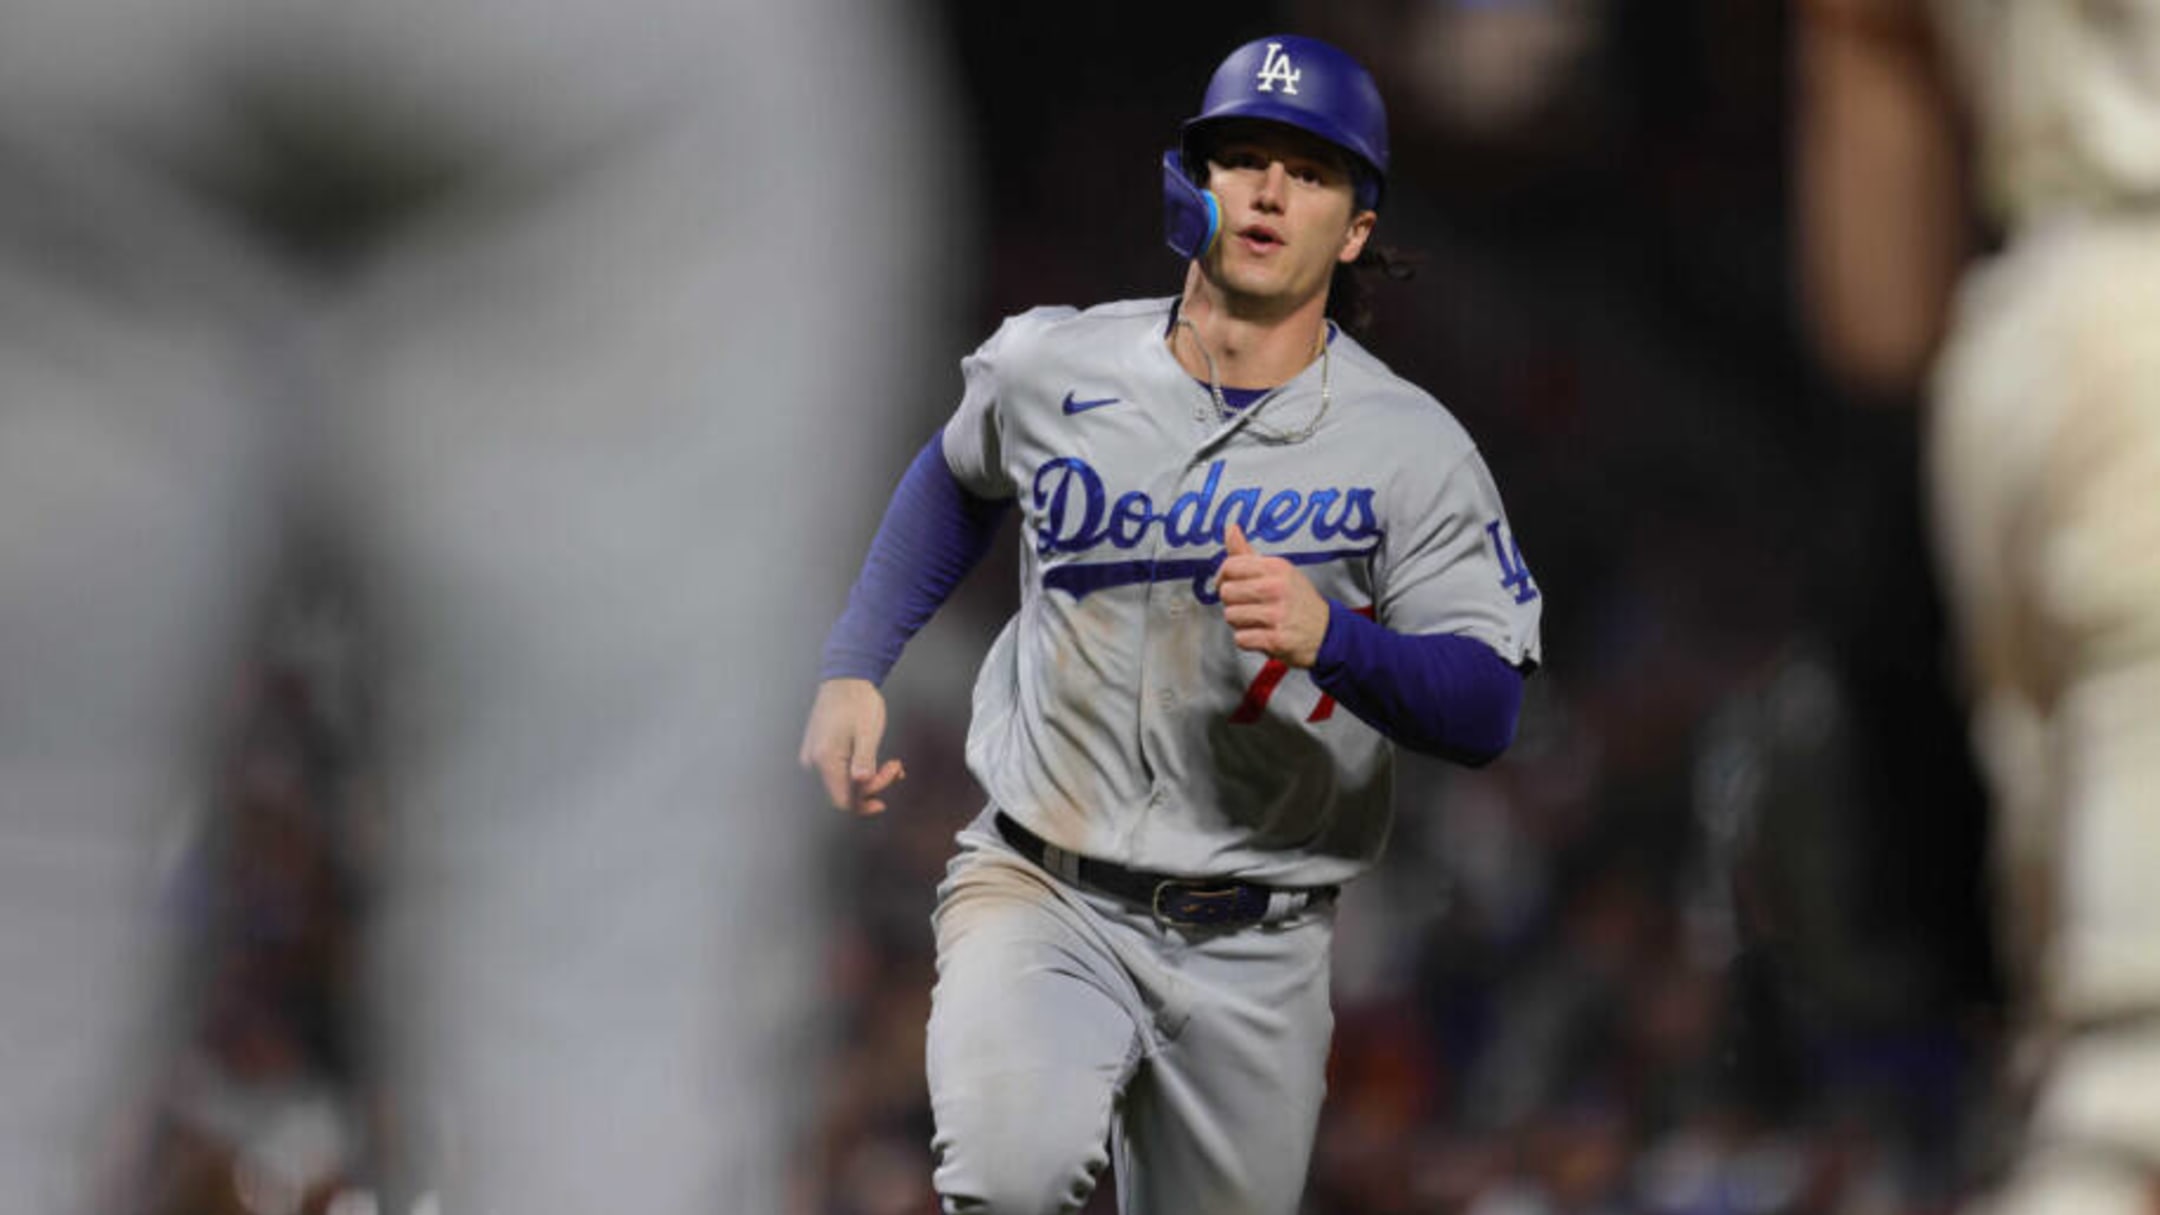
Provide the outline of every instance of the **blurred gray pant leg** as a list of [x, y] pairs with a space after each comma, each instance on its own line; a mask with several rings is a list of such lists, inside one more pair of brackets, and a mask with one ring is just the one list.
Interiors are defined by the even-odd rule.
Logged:
[[925, 238], [936, 184], [918, 69], [890, 14], [823, 4], [734, 11], [742, 38], [716, 41], [700, 84], [547, 179], [543, 193], [446, 214], [384, 261], [332, 326], [354, 364], [327, 377], [354, 397], [326, 448], [344, 458], [390, 655], [388, 755], [400, 830], [380, 957], [379, 1014], [421, 1184], [436, 1170], [449, 1212], [781, 1212], [791, 1144], [816, 1092], [823, 900], [814, 844], [834, 822], [794, 763], [803, 689], [812, 686], [822, 623], [858, 553], [835, 539], [860, 524], [918, 436], [894, 408], [923, 316], [940, 297]]
[[[949, 242], [932, 239], [950, 185], [921, 45], [889, 6], [391, 0], [306, 10], [248, 0], [6, 0], [0, 101], [54, 147], [118, 114], [145, 148], [214, 173], [226, 152], [215, 72], [285, 72], [377, 129], [474, 148], [473, 188], [431, 203], [356, 268], [260, 311], [253, 258], [214, 223], [168, 222], [127, 181], [64, 206], [90, 235], [90, 255], [53, 280], [46, 232], [0, 222], [0, 832], [0, 1051], [0, 1212], [66, 1211], [27, 1160], [73, 1175], [96, 1153], [84, 1125], [99, 1102], [141, 1080], [124, 1066], [156, 1019], [149, 867], [156, 810], [193, 791], [232, 629], [286, 481], [303, 484], [345, 522], [384, 641], [388, 789], [399, 822], [385, 880], [374, 1022], [408, 1186], [441, 1186], [450, 1211], [778, 1211], [786, 1181], [784, 1146], [814, 1092], [820, 806], [791, 759], [802, 706], [773, 690], [807, 688], [821, 621], [860, 551], [850, 538], [918, 436], [899, 404], [930, 380], [917, 341], [943, 324]], [[267, 318], [300, 333], [298, 461], [250, 414]], [[186, 247], [171, 260], [136, 253], [162, 242]]]
[[20, 129], [0, 129], [0, 1214], [35, 1215], [71, 1209], [94, 1168], [117, 1165], [118, 1108], [156, 1044], [170, 916], [157, 914], [156, 852], [204, 798], [204, 766], [231, 673], [228, 647], [268, 530], [267, 432], [258, 425], [260, 368], [242, 335], [268, 290], [243, 253], [179, 200], [84, 146], [63, 155], [15, 138]]

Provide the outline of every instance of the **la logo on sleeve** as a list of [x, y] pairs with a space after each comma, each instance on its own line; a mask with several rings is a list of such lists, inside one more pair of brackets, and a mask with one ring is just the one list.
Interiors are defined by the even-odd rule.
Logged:
[[1513, 593], [1516, 604], [1526, 604], [1538, 598], [1539, 594], [1519, 544], [1500, 520], [1493, 520], [1486, 525], [1501, 572], [1501, 586]]

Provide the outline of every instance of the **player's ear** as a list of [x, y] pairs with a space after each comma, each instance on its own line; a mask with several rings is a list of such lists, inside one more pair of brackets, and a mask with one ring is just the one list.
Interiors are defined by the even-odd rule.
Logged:
[[1338, 253], [1338, 261], [1346, 264], [1355, 262], [1362, 252], [1377, 221], [1377, 211], [1367, 209], [1355, 213], [1350, 222], [1341, 248]]

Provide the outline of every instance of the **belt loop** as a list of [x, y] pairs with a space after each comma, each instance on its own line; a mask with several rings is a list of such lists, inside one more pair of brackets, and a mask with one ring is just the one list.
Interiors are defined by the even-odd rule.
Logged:
[[1044, 841], [1043, 846], [1043, 867], [1062, 881], [1072, 885], [1081, 885], [1080, 858], [1075, 853]]
[[1268, 907], [1264, 917], [1267, 922], [1277, 921], [1318, 908], [1337, 897], [1337, 887], [1327, 887], [1280, 889], [1271, 890]]

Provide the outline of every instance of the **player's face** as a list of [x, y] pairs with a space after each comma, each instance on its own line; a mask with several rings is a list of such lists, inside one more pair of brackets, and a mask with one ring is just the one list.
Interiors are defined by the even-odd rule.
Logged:
[[1326, 142], [1294, 128], [1268, 123], [1251, 123], [1230, 127], [1208, 152], [1208, 188], [1214, 192], [1222, 208], [1222, 230], [1203, 267], [1228, 294], [1271, 305], [1271, 310], [1291, 311], [1324, 294], [1336, 263], [1355, 260], [1372, 228], [1375, 213], [1356, 210], [1352, 174], [1341, 153]]

